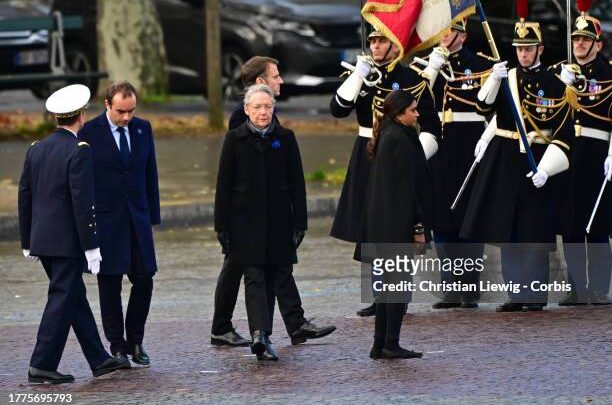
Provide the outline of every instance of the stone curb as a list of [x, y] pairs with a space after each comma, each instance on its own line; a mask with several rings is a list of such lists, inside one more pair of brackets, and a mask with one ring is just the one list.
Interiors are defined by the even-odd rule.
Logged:
[[[213, 223], [214, 217], [214, 202], [204, 203], [162, 206], [161, 210], [162, 224], [163, 228], [199, 225], [209, 225]], [[324, 196], [320, 197], [312, 197], [307, 199], [307, 209], [309, 217], [316, 217], [329, 216], [334, 214], [339, 200], [339, 196]], [[17, 240], [19, 236], [18, 216], [8, 215], [6, 216], [0, 216], [0, 240]]]

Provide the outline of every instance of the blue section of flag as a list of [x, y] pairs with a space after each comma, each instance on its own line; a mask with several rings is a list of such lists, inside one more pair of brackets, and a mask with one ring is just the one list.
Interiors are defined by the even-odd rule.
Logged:
[[454, 18], [453, 19], [459, 14], [471, 6], [472, 6], [476, 5], [474, 0], [448, 0], [451, 12], [451, 18]]

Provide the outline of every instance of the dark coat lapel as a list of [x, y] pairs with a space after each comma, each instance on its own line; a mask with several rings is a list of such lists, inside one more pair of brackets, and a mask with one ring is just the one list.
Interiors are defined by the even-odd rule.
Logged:
[[121, 157], [119, 149], [116, 143], [113, 135], [105, 112], [103, 112], [98, 118], [98, 124], [101, 128], [102, 137], [106, 143], [108, 148], [110, 148], [118, 163], [120, 166], [124, 167]]
[[136, 155], [140, 150], [140, 143], [142, 140], [142, 130], [134, 122], [133, 118], [128, 125], [128, 129], [130, 141], [130, 160], [129, 167], [131, 167], [133, 163], [136, 159]]

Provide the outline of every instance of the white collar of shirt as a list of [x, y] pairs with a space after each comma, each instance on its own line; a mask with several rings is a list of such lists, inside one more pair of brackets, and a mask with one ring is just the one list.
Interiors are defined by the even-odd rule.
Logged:
[[537, 63], [529, 68], [531, 70], [538, 68], [541, 64], [541, 61], [538, 59]]
[[[117, 130], [119, 127], [113, 123], [110, 119], [108, 115], [108, 112], [105, 113], [107, 119], [110, 126], [111, 132], [116, 143], [118, 149], [120, 150], [120, 134], [118, 130]], [[128, 147], [131, 151], [131, 143], [129, 131], [128, 126], [124, 126], [126, 127], [122, 127], [125, 131]]]

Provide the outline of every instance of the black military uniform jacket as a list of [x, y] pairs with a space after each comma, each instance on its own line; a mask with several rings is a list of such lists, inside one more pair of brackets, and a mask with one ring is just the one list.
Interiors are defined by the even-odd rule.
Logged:
[[[435, 101], [442, 123], [442, 131], [438, 141], [439, 151], [430, 159], [435, 195], [435, 217], [434, 230], [445, 232], [458, 232], [464, 218], [468, 198], [463, 198], [453, 212], [450, 208], [473, 161], [475, 146], [485, 128], [485, 118], [476, 113], [477, 94], [490, 72], [492, 62], [474, 54], [465, 47], [449, 55], [449, 61], [452, 68], [452, 76], [450, 71], [445, 64], [440, 70], [450, 77], [455, 77], [455, 81], [448, 81], [440, 72], [437, 77], [433, 89]], [[471, 186], [464, 191], [465, 196], [470, 196]], [[474, 116], [471, 121], [464, 121], [469, 118], [468, 113]]]
[[296, 249], [292, 239], [294, 229], [307, 230], [306, 196], [304, 175], [298, 145], [293, 132], [276, 124], [270, 134], [263, 138], [251, 131], [245, 122], [235, 129], [228, 132], [225, 138], [220, 158], [215, 199], [215, 230], [229, 232], [231, 257], [233, 263], [257, 266], [290, 264], [297, 262]]
[[80, 142], [75, 135], [66, 129], [58, 128], [55, 132], [40, 142], [34, 142], [27, 152], [19, 187], [18, 203], [19, 209], [19, 220], [22, 249], [29, 249], [33, 256], [46, 256], [83, 258], [85, 250], [97, 248], [98, 244], [96, 232], [92, 154], [91, 149], [86, 142]]
[[[481, 163], [473, 188], [461, 232], [462, 236], [490, 243], [517, 242], [533, 242], [552, 243], [557, 229], [559, 195], [553, 176], [542, 189], [537, 189], [526, 175], [531, 171], [525, 154], [522, 149], [511, 110], [501, 87], [493, 105], [488, 105], [483, 101], [478, 101], [478, 110], [482, 115], [497, 112], [497, 134], [490, 142]], [[537, 139], [530, 146], [537, 165], [549, 144], [556, 144], [569, 158], [570, 148], [573, 138], [573, 122], [570, 105], [565, 97], [565, 86], [559, 79], [539, 65], [532, 69], [517, 68], [509, 71], [510, 86], [519, 97], [521, 112], [524, 118], [526, 132]], [[514, 86], [512, 78], [515, 72], [516, 81]]]
[[[440, 133], [439, 119], [437, 118], [433, 96], [425, 80], [415, 72], [398, 63], [389, 73], [387, 69], [388, 64], [377, 66], [382, 74], [381, 82], [370, 88], [364, 83], [355, 102], [342, 99], [336, 95], [332, 99], [330, 105], [331, 114], [335, 117], [340, 118], [346, 117], [355, 109], [359, 125], [368, 128], [372, 128], [374, 114], [382, 115], [384, 98], [392, 91], [401, 89], [412, 92], [418, 103], [418, 109], [420, 116], [418, 120], [421, 132], [428, 132], [437, 137]], [[372, 79], [373, 75], [367, 78]]]
[[[574, 85], [576, 101], [574, 113], [575, 123], [575, 138], [572, 150], [572, 162], [570, 166], [570, 178], [569, 187], [565, 190], [567, 206], [563, 213], [563, 221], [570, 220], [563, 229], [573, 235], [583, 235], [604, 179], [603, 163], [610, 152], [610, 135], [612, 127], [612, 65], [599, 54], [594, 60], [584, 65], [580, 65], [580, 70], [587, 80], [578, 80]], [[608, 186], [605, 191], [590, 230], [591, 235], [605, 236], [612, 233], [612, 189]], [[550, 70], [559, 73], [561, 63], [551, 66]]]
[[[466, 48], [462, 48], [456, 52], [450, 54], [448, 59], [451, 64], [455, 81], [448, 81], [439, 73], [433, 88], [434, 98], [439, 111], [464, 112], [476, 112], [476, 104], [478, 91], [490, 73], [492, 62], [480, 56], [476, 55]], [[450, 77], [450, 72], [445, 65], [440, 69]], [[452, 115], [447, 113], [448, 123], [452, 123]]]

